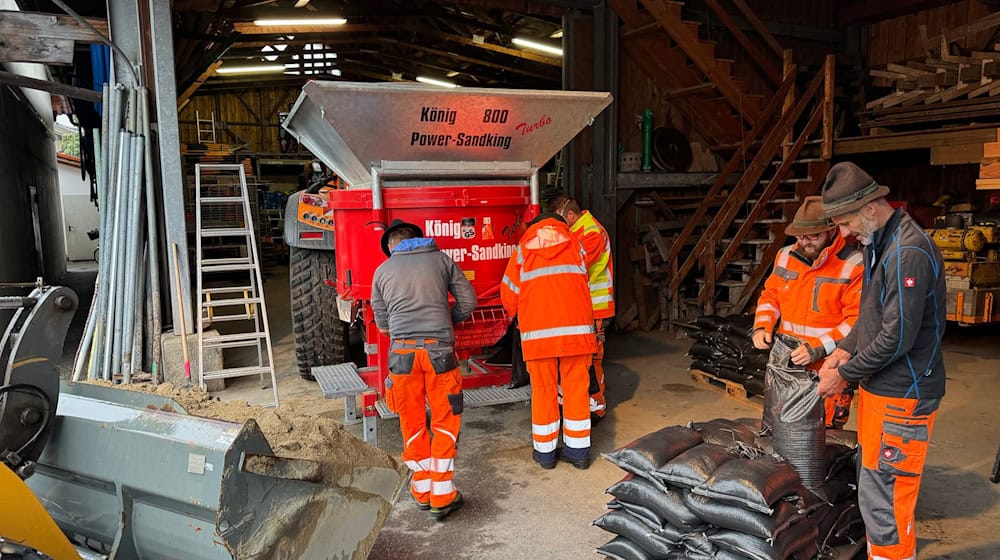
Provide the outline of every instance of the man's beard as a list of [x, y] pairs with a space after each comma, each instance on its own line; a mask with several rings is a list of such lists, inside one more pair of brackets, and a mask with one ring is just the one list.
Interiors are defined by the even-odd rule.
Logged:
[[874, 235], [880, 228], [880, 227], [876, 220], [863, 215], [859, 216], [861, 230], [856, 235], [857, 238], [862, 245], [867, 246], [871, 245]]

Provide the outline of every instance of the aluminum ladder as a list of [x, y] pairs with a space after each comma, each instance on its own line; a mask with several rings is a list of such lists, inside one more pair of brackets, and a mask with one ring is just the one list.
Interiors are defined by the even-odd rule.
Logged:
[[[274, 401], [268, 405], [278, 407], [278, 396], [268, 319], [263, 291], [259, 257], [244, 166], [237, 164], [195, 164], [195, 182], [197, 292], [199, 297], [198, 344], [199, 359], [198, 372], [200, 385], [204, 389], [208, 380], [259, 375], [262, 390], [266, 388], [268, 375]], [[204, 367], [206, 349], [255, 348], [257, 364], [207, 371]], [[212, 247], [234, 249], [241, 253], [238, 257], [205, 258], [205, 239], [235, 240], [229, 244]], [[205, 326], [227, 321], [243, 329], [227, 328], [225, 334], [205, 333]], [[212, 285], [206, 288], [206, 279]]]
[[212, 143], [212, 144], [216, 143], [216, 132], [214, 120], [214, 110], [210, 115], [210, 119], [201, 119], [199, 111], [196, 111], [196, 123], [198, 142], [202, 144]]

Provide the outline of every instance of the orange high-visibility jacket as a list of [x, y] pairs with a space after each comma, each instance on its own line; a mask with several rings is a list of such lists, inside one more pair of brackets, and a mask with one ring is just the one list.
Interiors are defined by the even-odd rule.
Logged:
[[777, 332], [795, 337], [808, 346], [814, 361], [831, 353], [852, 328], [858, 316], [863, 275], [862, 254], [857, 249], [847, 246], [841, 236], [837, 235], [836, 239], [811, 263], [797, 252], [797, 244], [779, 250], [772, 273], [766, 281], [756, 309], [754, 329], [763, 328], [772, 333], [780, 318]]
[[528, 360], [576, 355], [593, 354], [596, 350], [596, 334], [584, 250], [565, 223], [553, 218], [545, 218], [528, 228], [522, 237], [506, 268], [501, 287], [501, 300], [509, 315], [517, 315], [524, 358]]
[[586, 263], [588, 271], [590, 293], [595, 319], [604, 319], [614, 317], [615, 313], [613, 294], [613, 275], [612, 258], [610, 238], [606, 230], [593, 216], [589, 211], [583, 211], [581, 217], [570, 227], [570, 231], [577, 236], [586, 253]]

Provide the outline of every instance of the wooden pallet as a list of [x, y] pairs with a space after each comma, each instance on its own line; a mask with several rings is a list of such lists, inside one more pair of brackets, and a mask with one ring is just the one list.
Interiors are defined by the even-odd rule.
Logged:
[[722, 393], [731, 398], [745, 402], [763, 410], [763, 397], [760, 395], [749, 395], [745, 387], [739, 383], [729, 380], [723, 379], [704, 371], [695, 369], [689, 369], [693, 380], [697, 384], [708, 387], [714, 390]]

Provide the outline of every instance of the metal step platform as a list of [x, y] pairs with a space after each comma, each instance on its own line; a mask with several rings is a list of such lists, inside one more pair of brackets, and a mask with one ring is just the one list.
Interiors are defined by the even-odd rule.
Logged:
[[344, 425], [350, 425], [355, 424], [359, 421], [357, 411], [356, 396], [370, 389], [361, 378], [356, 365], [352, 362], [339, 364], [313, 367], [311, 371], [319, 386], [324, 398], [330, 399], [337, 398], [344, 398]]
[[[530, 401], [531, 395], [530, 385], [513, 389], [509, 389], [505, 387], [487, 387], [463, 390], [464, 405], [465, 409], [472, 408]], [[376, 402], [376, 409], [382, 419], [397, 418], [398, 414], [389, 410], [383, 399]]]

